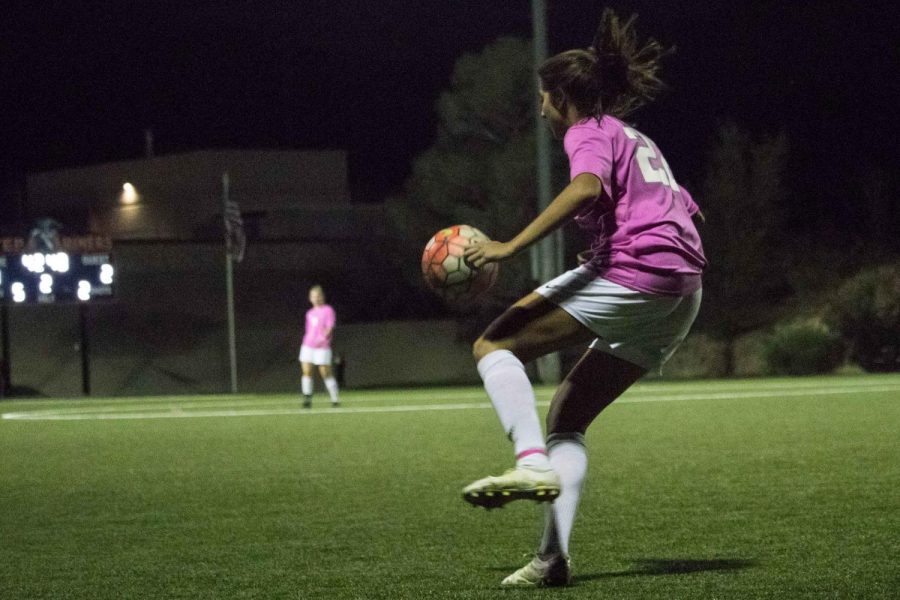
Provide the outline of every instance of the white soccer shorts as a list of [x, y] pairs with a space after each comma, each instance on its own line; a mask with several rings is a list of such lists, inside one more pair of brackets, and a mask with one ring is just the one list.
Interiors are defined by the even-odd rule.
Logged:
[[301, 347], [298, 359], [300, 363], [310, 363], [319, 366], [330, 366], [332, 363], [332, 352], [331, 348], [313, 348], [302, 344]]
[[638, 292], [599, 277], [583, 265], [559, 276], [535, 290], [539, 294], [558, 306], [598, 336], [590, 347], [606, 352], [652, 371], [659, 371], [686, 336], [698, 313], [702, 295], [702, 289], [686, 296], [671, 296], [655, 295]]

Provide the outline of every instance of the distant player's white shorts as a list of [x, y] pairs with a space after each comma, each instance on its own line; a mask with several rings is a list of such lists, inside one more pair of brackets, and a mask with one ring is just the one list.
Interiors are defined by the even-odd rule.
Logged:
[[598, 336], [590, 347], [606, 352], [652, 371], [659, 371], [684, 339], [697, 315], [701, 301], [702, 289], [686, 296], [671, 296], [655, 295], [638, 292], [599, 277], [587, 268], [580, 266], [561, 275], [535, 290], [539, 294], [560, 307]]
[[301, 347], [298, 359], [300, 363], [310, 363], [319, 366], [328, 366], [332, 364], [332, 350], [329, 348], [313, 348], [302, 344]]

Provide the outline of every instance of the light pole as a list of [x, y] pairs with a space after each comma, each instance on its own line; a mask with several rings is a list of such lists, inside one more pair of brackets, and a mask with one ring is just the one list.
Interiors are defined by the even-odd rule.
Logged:
[[[540, 106], [535, 109], [537, 208], [542, 212], [553, 200], [551, 173], [551, 153], [549, 132], [540, 115]], [[557, 229], [532, 247], [531, 254], [532, 279], [544, 283], [562, 272], [562, 231]], [[534, 69], [537, 84], [537, 68], [548, 58], [548, 48], [546, 26], [546, 0], [532, 0], [533, 50]], [[553, 353], [537, 359], [538, 375], [543, 383], [558, 383], [560, 379], [560, 359], [558, 353]]]

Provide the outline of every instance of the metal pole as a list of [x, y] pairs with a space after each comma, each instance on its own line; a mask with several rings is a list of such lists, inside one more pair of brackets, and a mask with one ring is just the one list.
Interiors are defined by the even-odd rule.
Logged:
[[[229, 365], [230, 379], [230, 393], [237, 393], [237, 368], [235, 322], [234, 295], [233, 270], [233, 263], [230, 240], [228, 240], [226, 231], [225, 257], [226, 269], [227, 320], [228, 324]], [[229, 195], [229, 176], [227, 172], [222, 175], [223, 197], [223, 220], [227, 212], [227, 206]]]
[[80, 303], [79, 308], [80, 352], [81, 358], [82, 386], [83, 395], [87, 396], [91, 395], [90, 369], [90, 357], [88, 313], [88, 307], [87, 303]]
[[8, 306], [4, 297], [0, 306], [0, 335], [2, 335], [2, 342], [0, 358], [0, 399], [10, 392], [11, 384], [9, 324], [9, 317]]
[[[536, 173], [538, 210], [543, 211], [552, 201], [551, 152], [549, 131], [543, 122], [539, 108], [535, 110], [536, 146]], [[561, 242], [561, 231], [557, 229], [534, 246], [532, 257], [532, 275], [538, 282], [547, 282], [562, 271]], [[546, 22], [546, 2], [542, 0], [532, 0], [533, 48], [534, 71], [537, 80], [537, 70], [548, 57], [548, 49]], [[538, 375], [544, 383], [558, 383], [560, 379], [560, 361], [558, 353], [552, 353], [538, 359], [537, 364]]]

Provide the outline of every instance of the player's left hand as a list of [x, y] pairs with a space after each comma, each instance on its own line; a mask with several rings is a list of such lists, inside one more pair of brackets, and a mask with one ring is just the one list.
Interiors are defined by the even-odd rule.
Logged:
[[513, 252], [511, 246], [507, 243], [496, 241], [474, 241], [464, 249], [464, 258], [467, 263], [478, 269], [487, 263], [500, 261], [512, 256]]

